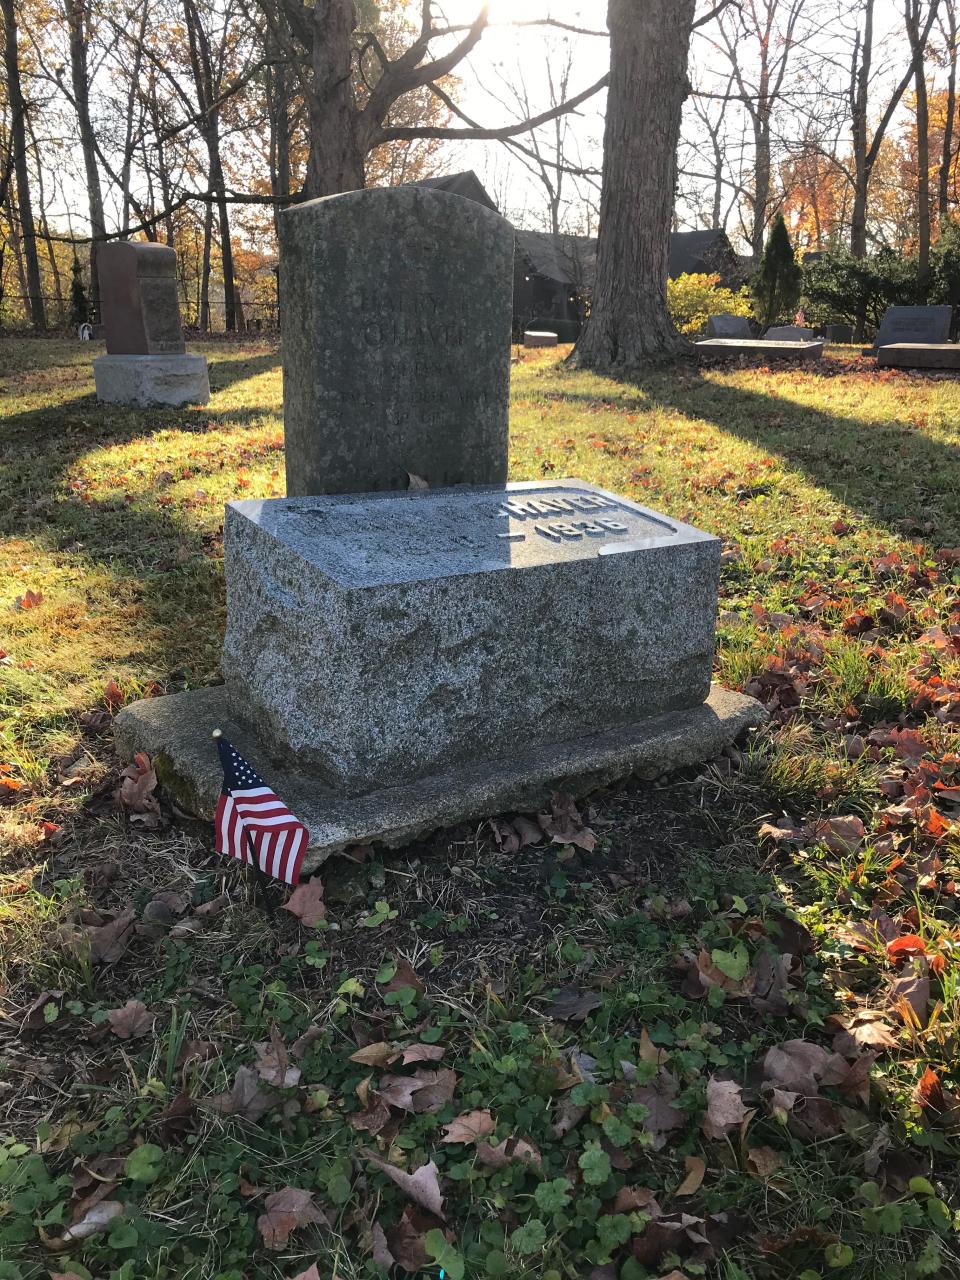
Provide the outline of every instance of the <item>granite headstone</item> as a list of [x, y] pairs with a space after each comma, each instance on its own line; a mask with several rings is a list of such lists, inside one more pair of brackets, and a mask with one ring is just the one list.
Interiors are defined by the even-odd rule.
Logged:
[[186, 353], [179, 312], [176, 251], [172, 247], [148, 242], [120, 241], [101, 245], [97, 256], [102, 312], [108, 354], [93, 361], [97, 396], [102, 402], [143, 407], [155, 405], [178, 406], [207, 403], [210, 395], [206, 357]]
[[797, 342], [814, 341], [816, 336], [813, 329], [798, 325], [773, 326], [766, 330], [764, 337], [765, 341], [782, 342]]
[[287, 491], [291, 496], [406, 489], [413, 474], [434, 486], [503, 482], [507, 469], [507, 432], [515, 236], [510, 224], [489, 208], [446, 192], [412, 186], [358, 191], [308, 202], [284, 211], [279, 221]]
[[710, 316], [707, 323], [706, 334], [707, 338], [730, 339], [742, 338], [750, 339], [752, 335], [749, 321], [747, 317], [724, 313]]
[[952, 307], [948, 305], [930, 305], [926, 306], [893, 306], [888, 308], [883, 317], [874, 345], [874, 349], [890, 344], [938, 344], [948, 342], [952, 317]]

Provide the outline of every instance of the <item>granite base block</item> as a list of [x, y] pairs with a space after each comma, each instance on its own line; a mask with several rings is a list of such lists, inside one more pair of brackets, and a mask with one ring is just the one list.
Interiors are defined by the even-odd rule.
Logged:
[[824, 341], [777, 341], [761, 339], [706, 339], [694, 343], [698, 357], [716, 359], [744, 357], [802, 361], [819, 361], [822, 357], [825, 345]]
[[525, 331], [524, 336], [524, 346], [527, 348], [552, 348], [559, 346], [559, 338], [556, 333], [543, 331]]
[[189, 404], [207, 404], [210, 398], [210, 392], [207, 361], [204, 356], [187, 354], [171, 355], [108, 355], [93, 360], [97, 398], [100, 402], [141, 407], [160, 406], [178, 407]]
[[877, 355], [877, 368], [892, 367], [921, 369], [960, 370], [960, 344], [952, 343], [900, 343], [885, 345], [879, 348]]
[[163, 786], [180, 807], [200, 818], [212, 819], [222, 779], [210, 734], [219, 727], [308, 827], [312, 836], [304, 868], [309, 872], [333, 854], [356, 844], [378, 842], [393, 848], [441, 828], [514, 810], [535, 812], [558, 787], [576, 796], [630, 775], [653, 780], [669, 770], [711, 760], [748, 729], [764, 723], [767, 714], [756, 700], [714, 685], [705, 705], [668, 713], [595, 735], [540, 747], [497, 762], [470, 765], [420, 781], [349, 798], [316, 779], [287, 768], [276, 768], [248, 732], [232, 720], [222, 686], [140, 701], [123, 709], [115, 719], [115, 735], [119, 755], [127, 761], [140, 749], [151, 755]]

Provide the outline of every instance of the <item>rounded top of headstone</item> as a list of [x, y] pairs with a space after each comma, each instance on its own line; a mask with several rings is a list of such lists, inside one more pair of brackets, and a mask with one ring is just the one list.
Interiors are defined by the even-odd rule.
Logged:
[[281, 212], [281, 220], [288, 220], [295, 215], [319, 215], [359, 219], [407, 211], [418, 214], [425, 220], [442, 219], [444, 215], [469, 216], [489, 225], [506, 227], [513, 234], [512, 225], [497, 211], [468, 197], [428, 187], [409, 184], [395, 187], [369, 188], [322, 197], [289, 206]]
[[98, 263], [102, 271], [103, 267], [133, 270], [139, 275], [150, 275], [169, 274], [176, 271], [177, 260], [176, 251], [172, 246], [146, 241], [112, 241], [102, 244], [98, 249]]

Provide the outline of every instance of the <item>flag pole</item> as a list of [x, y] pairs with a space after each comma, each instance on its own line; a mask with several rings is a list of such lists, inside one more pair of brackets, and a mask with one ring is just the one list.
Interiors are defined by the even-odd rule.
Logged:
[[[250, 858], [250, 862], [255, 874], [255, 882], [258, 888], [268, 915], [272, 917], [276, 911], [268, 892], [268, 880], [260, 865], [259, 859], [249, 829], [243, 826]], [[218, 744], [223, 737], [223, 732], [219, 728], [214, 730], [212, 735], [214, 742]]]

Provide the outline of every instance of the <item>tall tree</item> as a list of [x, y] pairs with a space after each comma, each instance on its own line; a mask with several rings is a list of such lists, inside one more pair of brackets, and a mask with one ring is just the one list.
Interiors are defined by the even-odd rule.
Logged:
[[[930, 128], [925, 53], [926, 42], [923, 35], [923, 0], [904, 0], [904, 21], [911, 52], [914, 71], [914, 87], [917, 141], [917, 233], [918, 255], [918, 301], [925, 301], [929, 285], [931, 234], [930, 171]], [[931, 23], [936, 7], [931, 5]]]
[[89, 297], [93, 310], [99, 314], [99, 282], [97, 266], [98, 243], [106, 234], [103, 198], [97, 156], [97, 144], [92, 122], [90, 104], [90, 71], [88, 58], [91, 36], [92, 0], [63, 0], [64, 16], [68, 31], [73, 105], [76, 113], [85, 173], [91, 235], [89, 250]]
[[590, 318], [572, 357], [576, 365], [606, 372], [632, 372], [649, 362], [675, 357], [690, 349], [669, 318], [666, 295], [670, 233], [674, 210], [678, 145], [683, 103], [689, 91], [687, 64], [697, 0], [609, 0], [608, 13], [611, 54], [610, 79], [604, 141], [604, 165], [596, 271]]
[[[368, 155], [384, 143], [422, 139], [503, 140], [521, 135], [579, 105], [606, 85], [606, 76], [583, 92], [527, 120], [499, 128], [484, 128], [472, 123], [463, 126], [411, 125], [390, 120], [396, 104], [404, 97], [425, 88], [434, 89], [461, 64], [478, 45], [490, 23], [486, 5], [470, 24], [450, 26], [438, 15], [435, 0], [419, 0], [420, 20], [405, 50], [391, 58], [377, 35], [374, 6], [366, 5], [360, 13], [354, 0], [258, 0], [276, 41], [290, 59], [305, 100], [309, 148], [304, 195], [321, 196], [364, 187]], [[453, 39], [453, 45], [434, 57], [434, 42]], [[354, 69], [360, 65], [359, 85]]]
[[38, 331], [46, 330], [46, 322], [37, 244], [37, 233], [31, 197], [31, 187], [27, 153], [26, 105], [22, 86], [15, 0], [0, 0], [0, 15], [3, 19], [4, 31], [4, 59], [7, 93], [10, 106], [13, 162], [16, 185], [16, 201], [19, 224], [19, 237], [24, 259], [29, 311], [33, 327]]

